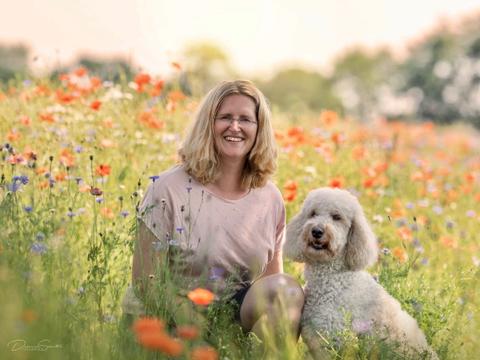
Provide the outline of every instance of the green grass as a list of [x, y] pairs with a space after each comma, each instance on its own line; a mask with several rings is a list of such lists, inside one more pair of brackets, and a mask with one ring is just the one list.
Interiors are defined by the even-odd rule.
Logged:
[[[171, 167], [177, 161], [175, 153], [196, 104], [192, 99], [172, 101], [166, 89], [160, 97], [153, 98], [126, 86], [92, 88], [66, 104], [54, 93], [58, 89], [72, 93], [79, 89], [38, 80], [29, 85], [18, 84], [15, 90], [6, 90], [0, 97], [0, 225], [2, 229], [0, 237], [0, 359], [104, 359], [162, 358], [163, 354], [143, 349], [136, 341], [127, 319], [121, 315], [120, 302], [131, 277], [131, 264], [136, 228], [134, 213], [151, 176]], [[295, 126], [303, 125], [302, 136], [289, 131], [293, 114], [274, 114], [279, 146], [279, 166], [274, 180], [282, 191], [285, 183], [291, 180], [299, 183], [295, 199], [286, 203], [288, 219], [300, 209], [302, 201], [310, 189], [331, 184], [332, 179], [341, 177], [342, 186], [356, 191], [383, 249], [378, 264], [369, 270], [419, 323], [441, 359], [465, 359], [475, 357], [479, 343], [480, 179], [479, 134], [462, 127], [437, 128], [423, 125], [378, 123], [371, 125], [343, 119], [330, 123], [318, 118], [295, 117]], [[231, 319], [231, 309], [216, 304], [204, 309], [194, 306], [172, 280], [158, 286], [158, 296], [148, 307], [149, 313], [166, 321], [168, 330], [172, 335], [179, 324], [194, 324], [201, 329], [201, 338], [185, 342], [184, 359], [195, 346], [208, 344], [218, 350], [222, 358], [248, 359], [266, 356], [275, 359], [300, 359], [308, 356], [305, 344], [269, 339], [266, 354], [253, 335], [245, 335]], [[392, 349], [374, 339], [360, 338], [346, 331], [343, 348], [331, 348], [331, 357], [349, 359], [392, 358]], [[162, 121], [163, 128], [155, 130], [139, 120], [139, 113], [151, 108], [155, 111], [155, 119]], [[27, 345], [48, 344], [56, 348], [11, 350], [13, 340], [23, 340]], [[301, 265], [285, 261], [285, 270], [303, 282]], [[111, 167], [110, 175], [100, 176], [95, 170], [101, 163]], [[103, 101], [100, 110], [93, 110], [88, 106], [95, 98]], [[20, 178], [12, 189], [14, 176], [27, 176], [28, 183], [20, 185]], [[55, 122], [41, 121], [41, 114], [53, 113]], [[102, 196], [91, 195], [89, 187], [102, 189]], [[67, 148], [74, 160], [68, 167], [68, 156], [61, 153]], [[22, 155], [24, 160], [12, 165], [13, 155]], [[365, 179], [375, 178], [373, 186], [365, 187]], [[364, 150], [363, 156], [352, 157], [360, 147]], [[410, 229], [403, 240], [398, 230]], [[170, 288], [179, 296], [171, 297], [165, 288]], [[335, 141], [335, 133], [341, 134], [341, 141]], [[388, 168], [375, 167], [387, 161]]]

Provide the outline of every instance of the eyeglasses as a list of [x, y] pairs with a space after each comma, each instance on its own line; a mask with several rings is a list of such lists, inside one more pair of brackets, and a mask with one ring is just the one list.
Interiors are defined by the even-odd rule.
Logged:
[[229, 126], [233, 124], [234, 121], [237, 121], [238, 125], [243, 128], [251, 127], [256, 126], [257, 122], [246, 117], [240, 117], [235, 119], [233, 116], [227, 115], [223, 115], [214, 119], [219, 122]]

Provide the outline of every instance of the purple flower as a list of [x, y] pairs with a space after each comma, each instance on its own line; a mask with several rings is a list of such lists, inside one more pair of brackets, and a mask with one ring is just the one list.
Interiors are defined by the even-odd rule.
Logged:
[[443, 208], [440, 206], [437, 205], [433, 207], [433, 212], [437, 214], [438, 215], [442, 214], [443, 212]]
[[98, 203], [102, 203], [104, 199], [102, 197], [98, 197], [94, 200]]
[[211, 281], [215, 281], [223, 279], [223, 277], [225, 273], [226, 270], [224, 268], [220, 267], [212, 267], [210, 270], [208, 279]]
[[369, 332], [372, 328], [373, 324], [373, 320], [364, 320], [354, 319], [352, 322], [352, 329], [355, 333], [362, 334]]
[[76, 213], [70, 210], [70, 211], [67, 212], [67, 216], [71, 218], [77, 215], [76, 214]]
[[14, 192], [14, 193], [18, 191], [21, 187], [21, 183], [14, 182], [12, 183], [7, 185], [8, 192], [9, 191]]
[[24, 175], [19, 175], [21, 176], [14, 176], [13, 178], [13, 182], [19, 182], [24, 185], [26, 185], [29, 181], [29, 180], [28, 176]]
[[469, 217], [475, 217], [476, 214], [474, 210], [469, 210], [466, 212], [466, 216]]
[[159, 176], [157, 175], [153, 175], [155, 176], [151, 176], [148, 178], [152, 180], [152, 182], [155, 182], [158, 178], [159, 180]]
[[32, 206], [25, 206], [24, 209], [24, 211], [28, 213], [32, 212], [33, 209]]
[[83, 152], [83, 147], [79, 145], [75, 146], [74, 150], [76, 153], [80, 153]]
[[183, 234], [182, 233], [184, 229], [183, 227], [177, 227], [176, 230], [179, 234]]
[[129, 211], [125, 210], [122, 210], [120, 213], [120, 217], [121, 215], [124, 219], [125, 218], [129, 215]]
[[42, 255], [43, 254], [47, 252], [47, 247], [45, 244], [38, 242], [32, 244], [30, 249], [33, 253]]

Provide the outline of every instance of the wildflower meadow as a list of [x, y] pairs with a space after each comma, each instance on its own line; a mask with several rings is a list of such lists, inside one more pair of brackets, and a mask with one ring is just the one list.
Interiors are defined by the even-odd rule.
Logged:
[[[231, 309], [219, 305], [210, 292], [200, 288], [187, 294], [172, 275], [155, 282], [158, 298], [147, 306], [147, 316], [136, 319], [124, 317], [121, 310], [122, 297], [131, 280], [131, 262], [135, 244], [137, 207], [148, 185], [159, 173], [180, 161], [175, 153], [199, 101], [184, 94], [178, 81], [156, 78], [145, 73], [138, 74], [133, 81], [108, 82], [91, 75], [81, 67], [54, 80], [40, 79], [17, 80], [4, 85], [0, 95], [0, 359], [246, 359], [302, 359], [310, 357], [302, 341], [272, 339], [268, 344], [261, 344], [259, 339], [243, 332], [231, 318]], [[381, 249], [378, 263], [368, 270], [402, 305], [417, 321], [441, 359], [474, 359], [480, 346], [480, 138], [478, 131], [462, 125], [443, 127], [428, 123], [375, 120], [368, 123], [326, 110], [316, 114], [282, 113], [273, 108], [273, 119], [278, 150], [278, 168], [273, 180], [283, 193], [288, 220], [299, 210], [306, 195], [311, 189], [326, 186], [348, 189], [358, 197], [375, 232]], [[347, 333], [343, 347], [330, 349], [334, 359], [390, 359], [393, 353], [372, 341]], [[285, 259], [285, 271], [303, 283], [302, 266]]]

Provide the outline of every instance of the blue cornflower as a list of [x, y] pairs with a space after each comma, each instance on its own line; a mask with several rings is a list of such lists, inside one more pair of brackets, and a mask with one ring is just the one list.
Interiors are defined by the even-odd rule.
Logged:
[[157, 96], [152, 98], [147, 101], [147, 107], [150, 108], [154, 107], [159, 101], [160, 97]]
[[150, 176], [149, 179], [153, 180], [151, 181], [154, 182], [161, 176], [155, 175], [154, 176]]
[[26, 185], [29, 181], [29, 180], [28, 176], [24, 175], [19, 175], [21, 176], [14, 176], [13, 178], [13, 182], [19, 182], [24, 185]]
[[33, 243], [30, 249], [33, 253], [42, 255], [43, 254], [47, 252], [47, 247], [44, 243], [36, 242], [37, 243]]
[[98, 203], [102, 203], [104, 199], [102, 197], [98, 197], [94, 200]]
[[77, 184], [78, 185], [83, 182], [83, 179], [80, 177], [75, 177], [75, 180]]
[[51, 178], [50, 177], [49, 182], [50, 188], [53, 188], [56, 182], [55, 179]]
[[437, 205], [433, 207], [433, 212], [438, 215], [442, 214], [443, 212], [443, 208], [441, 206]]
[[209, 276], [209, 280], [211, 281], [215, 281], [223, 279], [224, 275], [226, 271], [224, 268], [218, 267], [213, 267], [210, 269]]
[[77, 153], [79, 153], [83, 152], [83, 147], [79, 145], [78, 145], [74, 147], [74, 151]]
[[15, 192], [17, 192], [21, 187], [21, 183], [19, 183], [15, 181], [12, 183], [7, 185], [7, 187], [8, 191]]
[[176, 230], [179, 234], [183, 234], [182, 233], [184, 229], [183, 227], [177, 227]]
[[120, 213], [120, 217], [121, 215], [124, 219], [125, 218], [129, 215], [129, 211], [125, 210], [122, 210]]
[[32, 212], [33, 208], [33, 207], [29, 205], [24, 207], [24, 211], [28, 213]]
[[70, 211], [67, 212], [67, 216], [71, 218], [72, 218], [77, 215], [76, 214], [76, 213], [70, 210]]

